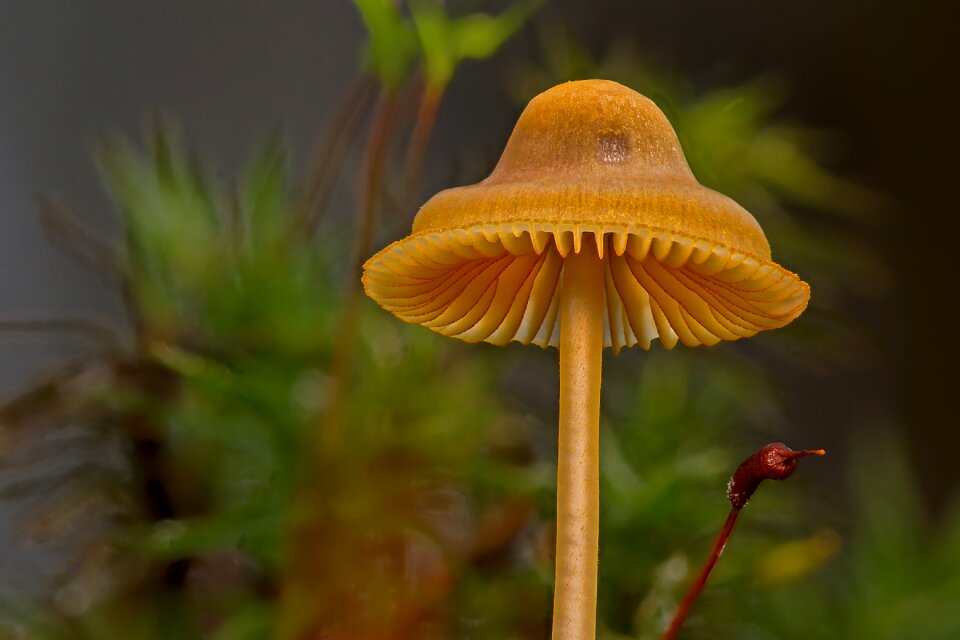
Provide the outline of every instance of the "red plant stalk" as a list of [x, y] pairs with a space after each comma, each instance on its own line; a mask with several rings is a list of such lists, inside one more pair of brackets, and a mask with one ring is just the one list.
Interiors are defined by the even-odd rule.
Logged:
[[368, 144], [363, 177], [360, 190], [360, 203], [356, 234], [355, 247], [336, 331], [335, 349], [331, 362], [328, 400], [323, 426], [324, 445], [330, 447], [336, 443], [341, 426], [347, 383], [351, 368], [360, 309], [360, 277], [363, 263], [370, 252], [374, 229], [383, 194], [385, 165], [390, 136], [396, 120], [398, 93], [384, 88], [382, 93]]
[[790, 476], [795, 470], [799, 458], [811, 455], [825, 455], [824, 449], [798, 451], [794, 451], [782, 443], [770, 443], [746, 459], [735, 472], [728, 483], [727, 496], [732, 506], [707, 559], [679, 606], [669, 627], [662, 637], [662, 640], [675, 640], [693, 605], [699, 596], [710, 574], [721, 556], [732, 533], [740, 512], [747, 504], [762, 481], [766, 479], [782, 480]]
[[333, 500], [332, 496], [318, 495], [318, 487], [327, 487], [318, 476], [324, 472], [330, 453], [334, 451], [339, 438], [348, 379], [351, 367], [360, 308], [360, 272], [364, 256], [369, 253], [375, 223], [382, 197], [387, 149], [397, 112], [397, 92], [383, 89], [367, 144], [362, 178], [360, 182], [355, 247], [336, 331], [330, 371], [331, 380], [326, 411], [318, 430], [308, 430], [302, 452], [301, 473], [288, 526], [288, 538], [281, 584], [279, 638], [285, 640], [309, 640], [322, 637], [321, 630], [331, 612], [324, 599], [336, 591], [335, 579], [331, 582], [330, 554], [336, 554], [342, 541], [337, 537], [339, 530], [335, 515], [323, 508], [324, 503]]
[[405, 173], [402, 204], [410, 208], [414, 205], [423, 171], [427, 148], [433, 132], [439, 107], [445, 92], [446, 86], [436, 86], [427, 82], [424, 86], [414, 126], [407, 151], [405, 162]]
[[290, 226], [290, 240], [295, 241], [307, 241], [312, 237], [329, 203], [348, 152], [366, 120], [373, 103], [376, 85], [375, 79], [365, 74], [354, 79], [349, 89], [337, 108], [322, 137], [315, 144], [304, 192], [295, 218]]

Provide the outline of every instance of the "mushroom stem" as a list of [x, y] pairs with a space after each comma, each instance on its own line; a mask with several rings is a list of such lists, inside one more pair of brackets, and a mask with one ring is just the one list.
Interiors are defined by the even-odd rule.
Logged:
[[596, 283], [603, 282], [604, 268], [595, 248], [585, 242], [579, 253], [572, 253], [565, 259], [560, 296], [560, 395], [558, 457], [556, 570], [553, 617], [553, 640], [591, 640], [595, 639], [596, 617], [599, 522], [599, 416], [603, 339], [604, 289]]

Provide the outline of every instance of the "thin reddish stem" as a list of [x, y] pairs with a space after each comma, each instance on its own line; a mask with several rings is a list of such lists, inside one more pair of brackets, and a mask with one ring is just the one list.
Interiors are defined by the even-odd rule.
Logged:
[[396, 121], [397, 93], [383, 88], [366, 147], [363, 172], [359, 186], [355, 245], [336, 329], [335, 349], [330, 366], [330, 383], [327, 408], [322, 420], [321, 428], [307, 435], [301, 461], [302, 475], [299, 481], [289, 524], [289, 537], [283, 573], [279, 609], [280, 626], [277, 637], [286, 640], [296, 640], [319, 637], [313, 631], [330, 622], [324, 618], [331, 612], [317, 604], [324, 589], [328, 589], [327, 576], [317, 569], [316, 558], [323, 560], [323, 545], [318, 552], [317, 541], [323, 537], [316, 532], [329, 529], [329, 512], [317, 505], [323, 503], [325, 496], [318, 496], [317, 488], [324, 485], [317, 480], [319, 474], [325, 473], [325, 457], [335, 451], [340, 437], [348, 380], [355, 350], [356, 335], [360, 312], [360, 274], [364, 259], [369, 253], [383, 193], [384, 175], [390, 136]]
[[723, 552], [737, 520], [740, 510], [732, 507], [725, 522], [719, 533], [708, 558], [696, 579], [681, 602], [669, 627], [663, 636], [661, 640], [672, 640], [677, 637], [693, 605], [699, 596], [709, 576]]
[[38, 212], [40, 225], [53, 244], [63, 249], [86, 265], [91, 267], [110, 284], [123, 283], [129, 279], [125, 261], [109, 243], [97, 237], [86, 229], [75, 212], [64, 202], [41, 196], [38, 200]]
[[376, 84], [373, 78], [366, 76], [358, 76], [336, 110], [323, 136], [315, 142], [309, 173], [305, 185], [306, 189], [290, 230], [291, 239], [296, 241], [309, 240], [313, 235], [328, 205], [339, 177], [346, 156], [367, 118], [376, 94]]
[[119, 351], [118, 339], [113, 330], [109, 327], [95, 320], [66, 318], [64, 319], [38, 319], [0, 320], [0, 332], [58, 332], [71, 333], [89, 338], [97, 342], [107, 352]]
[[730, 537], [740, 511], [745, 507], [760, 484], [767, 479], [784, 480], [796, 470], [798, 458], [812, 455], [823, 456], [826, 452], [822, 449], [794, 451], [782, 443], [776, 442], [764, 446], [757, 452], [746, 458], [736, 470], [728, 483], [727, 496], [732, 508], [701, 571], [681, 602], [669, 627], [661, 640], [673, 640], [678, 634], [693, 605], [700, 594], [710, 574], [721, 556]]
[[370, 252], [377, 215], [380, 207], [384, 184], [384, 174], [390, 135], [395, 124], [397, 109], [397, 93], [385, 88], [382, 93], [368, 143], [364, 172], [360, 188], [360, 198], [354, 251], [340, 315], [337, 326], [335, 347], [330, 370], [331, 381], [327, 409], [322, 430], [324, 441], [321, 445], [332, 447], [338, 438], [343, 411], [344, 397], [351, 367], [360, 309], [360, 290], [362, 266]]
[[405, 165], [405, 175], [402, 206], [407, 207], [413, 206], [421, 178], [427, 149], [435, 126], [438, 109], [444, 93], [444, 88], [438, 88], [427, 83], [423, 90], [413, 130], [407, 151]]

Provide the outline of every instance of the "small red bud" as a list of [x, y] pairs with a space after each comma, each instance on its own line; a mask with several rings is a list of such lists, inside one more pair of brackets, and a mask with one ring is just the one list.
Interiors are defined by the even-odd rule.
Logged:
[[740, 510], [745, 507], [761, 482], [767, 479], [782, 480], [790, 476], [796, 470], [798, 458], [810, 455], [825, 455], [825, 451], [821, 449], [814, 450], [794, 451], [784, 444], [778, 442], [768, 444], [746, 459], [737, 469], [729, 481], [727, 489], [727, 496], [734, 509]]
[[660, 640], [675, 640], [693, 604], [699, 595], [730, 538], [740, 512], [746, 505], [761, 482], [766, 479], [782, 480], [790, 476], [795, 470], [798, 458], [810, 455], [822, 456], [826, 453], [823, 449], [794, 451], [784, 444], [779, 442], [766, 445], [757, 452], [746, 459], [737, 469], [728, 483], [727, 495], [732, 507], [708, 557], [699, 574], [681, 602], [670, 625]]

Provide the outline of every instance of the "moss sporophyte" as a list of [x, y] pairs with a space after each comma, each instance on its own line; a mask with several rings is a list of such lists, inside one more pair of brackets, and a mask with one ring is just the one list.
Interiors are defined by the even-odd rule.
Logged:
[[754, 217], [730, 199], [699, 184], [689, 168], [671, 124], [651, 100], [613, 81], [590, 80], [561, 84], [534, 98], [523, 112], [493, 173], [479, 184], [441, 191], [420, 208], [411, 235], [381, 250], [364, 264], [363, 284], [368, 295], [398, 318], [465, 341], [503, 345], [511, 341], [558, 347], [560, 375], [556, 568], [553, 622], [554, 640], [587, 640], [595, 637], [599, 518], [599, 421], [602, 349], [638, 345], [648, 350], [655, 337], [667, 348], [716, 344], [786, 325], [804, 312], [810, 288], [794, 274], [771, 261], [770, 246]]
[[727, 497], [731, 505], [731, 509], [702, 568], [680, 604], [670, 625], [660, 640], [672, 640], [676, 638], [691, 608], [698, 597], [731, 536], [740, 512], [747, 504], [761, 483], [766, 479], [783, 480], [792, 475], [800, 458], [812, 455], [822, 456], [826, 453], [823, 449], [794, 451], [782, 443], [776, 442], [766, 445], [743, 461], [732, 476], [727, 487]]

